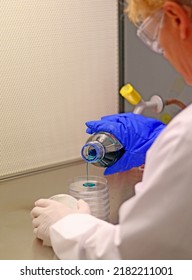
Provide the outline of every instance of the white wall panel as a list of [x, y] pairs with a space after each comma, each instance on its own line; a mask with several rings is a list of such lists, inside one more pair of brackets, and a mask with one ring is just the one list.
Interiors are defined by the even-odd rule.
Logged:
[[118, 112], [118, 0], [1, 0], [0, 17], [0, 35], [1, 39], [0, 50], [1, 93], [0, 98], [0, 178], [14, 174], [73, 160], [80, 157], [80, 150], [88, 136], [85, 132], [85, 121], [99, 118], [103, 115], [112, 114]]

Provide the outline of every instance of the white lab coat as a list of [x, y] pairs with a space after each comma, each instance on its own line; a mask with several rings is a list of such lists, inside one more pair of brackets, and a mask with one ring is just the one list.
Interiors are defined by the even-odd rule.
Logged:
[[148, 152], [142, 182], [135, 186], [137, 191], [135, 196], [121, 205], [119, 213], [119, 224], [115, 225], [105, 222], [87, 214], [72, 214], [60, 220], [50, 228], [51, 242], [56, 255], [61, 259], [159, 259], [192, 259], [192, 105], [191, 105], [174, 118], [159, 136]]

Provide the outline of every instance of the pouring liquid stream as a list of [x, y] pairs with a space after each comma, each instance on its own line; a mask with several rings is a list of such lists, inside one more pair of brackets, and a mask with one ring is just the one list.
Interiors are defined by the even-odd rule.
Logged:
[[87, 161], [86, 166], [86, 174], [87, 182], [84, 183], [83, 186], [88, 187], [95, 187], [96, 184], [92, 182], [89, 182], [89, 164]]

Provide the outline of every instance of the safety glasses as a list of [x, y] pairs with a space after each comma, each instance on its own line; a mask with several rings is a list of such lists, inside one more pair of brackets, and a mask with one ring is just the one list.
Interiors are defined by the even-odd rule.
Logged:
[[143, 23], [139, 26], [137, 31], [137, 35], [150, 49], [157, 53], [162, 54], [163, 52], [163, 50], [160, 45], [159, 40], [160, 30], [163, 24], [164, 16], [164, 14], [162, 10], [160, 10], [153, 15], [145, 19]]

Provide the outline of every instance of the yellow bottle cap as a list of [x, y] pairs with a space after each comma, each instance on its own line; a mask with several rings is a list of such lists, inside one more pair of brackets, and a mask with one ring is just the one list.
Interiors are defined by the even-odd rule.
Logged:
[[120, 89], [120, 93], [127, 101], [133, 105], [137, 105], [141, 100], [142, 98], [139, 93], [135, 90], [131, 84], [127, 84], [125, 85]]

